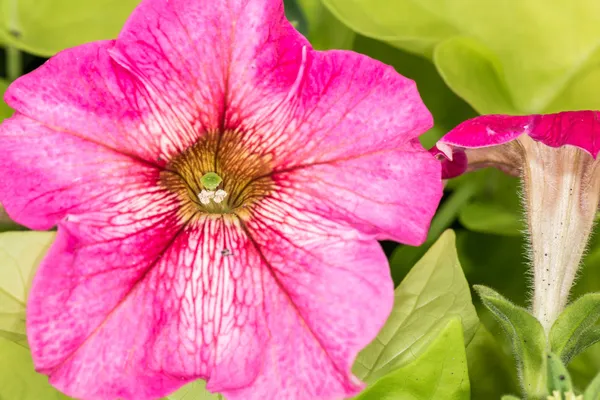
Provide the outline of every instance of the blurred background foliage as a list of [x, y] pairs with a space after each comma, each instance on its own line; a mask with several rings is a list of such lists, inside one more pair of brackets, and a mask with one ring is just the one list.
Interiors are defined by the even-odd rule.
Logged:
[[[362, 53], [391, 65], [400, 73], [416, 81], [423, 99], [435, 118], [435, 126], [421, 138], [428, 149], [445, 133], [459, 123], [480, 113], [524, 114], [584, 109], [600, 109], [600, 3], [596, 0], [418, 0], [284, 0], [288, 17], [317, 49], [347, 49]], [[494, 170], [483, 170], [448, 182], [445, 196], [434, 219], [428, 240], [423, 246], [413, 247], [384, 242], [395, 282], [399, 284], [413, 266], [448, 227], [455, 230], [458, 256], [469, 285], [482, 284], [492, 287], [518, 304], [527, 305], [529, 294], [526, 290], [528, 275], [523, 219], [520, 209], [518, 180]], [[93, 40], [114, 38], [139, 0], [0, 0], [0, 55], [1, 93], [21, 73], [29, 72], [60, 50]], [[515, 382], [509, 367], [511, 354], [498, 326], [473, 296], [482, 325], [467, 349], [468, 364], [479, 367], [469, 369], [473, 399], [494, 399], [514, 388]], [[591, 291], [600, 291], [600, 239], [597, 230], [572, 297]], [[600, 348], [597, 344], [575, 359], [570, 367], [576, 387], [584, 387], [600, 368]], [[0, 231], [20, 229], [0, 209]], [[483, 366], [486, 356], [498, 359], [497, 372]], [[0, 101], [0, 119], [10, 116], [11, 110]], [[490, 374], [504, 377], [504, 384], [490, 382]], [[185, 388], [203, 393], [202, 386]], [[9, 351], [15, 354], [24, 351], [13, 347]], [[0, 340], [0, 347], [10, 346]], [[183, 398], [181, 392], [172, 399]]]

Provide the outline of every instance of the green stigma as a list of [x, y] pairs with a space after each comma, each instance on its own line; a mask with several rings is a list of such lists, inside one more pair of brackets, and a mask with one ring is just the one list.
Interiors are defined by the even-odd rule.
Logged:
[[205, 174], [200, 178], [200, 180], [201, 184], [208, 190], [215, 190], [222, 181], [222, 179], [220, 176], [213, 172], [209, 172]]

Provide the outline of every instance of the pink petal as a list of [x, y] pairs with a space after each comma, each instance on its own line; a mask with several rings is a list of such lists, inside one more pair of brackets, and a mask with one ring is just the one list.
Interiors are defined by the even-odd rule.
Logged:
[[450, 179], [461, 175], [467, 170], [468, 164], [468, 160], [464, 150], [455, 148], [450, 149], [450, 157], [449, 157], [437, 147], [434, 146], [429, 152], [442, 163], [442, 175], [443, 179]]
[[91, 143], [97, 144], [155, 165], [164, 165], [164, 160], [182, 146], [178, 137], [190, 130], [189, 125], [176, 119], [176, 115], [160, 102], [160, 97], [151, 97], [135, 76], [114, 62], [108, 52], [115, 45], [113, 41], [91, 43], [61, 52], [49, 60], [41, 67], [15, 81], [6, 92], [5, 101], [19, 112], [65, 135], [74, 136]]
[[[37, 369], [49, 375], [51, 384], [75, 398], [111, 400], [117, 398], [127, 400], [157, 399], [198, 378], [209, 378], [209, 384], [219, 389], [236, 388], [250, 384], [260, 370], [267, 333], [264, 322], [261, 260], [243, 233], [234, 227], [227, 228], [223, 219], [206, 219], [203, 225], [185, 228], [171, 220], [173, 215], [158, 215], [141, 222], [132, 215], [123, 216], [131, 225], [127, 234], [117, 235], [112, 227], [89, 227], [96, 219], [61, 224], [57, 240], [36, 276], [28, 304], [28, 335]], [[145, 205], [158, 214], [165, 205], [158, 202]], [[226, 256], [220, 252], [228, 248], [235, 256]]]
[[532, 127], [529, 134], [533, 139], [540, 141], [551, 147], [560, 147], [564, 145], [570, 145], [578, 147], [589, 153], [595, 160], [600, 152], [600, 112], [596, 111], [575, 111], [571, 112], [563, 112], [556, 114], [541, 115], [533, 116], [532, 121]]
[[197, 130], [238, 129], [250, 110], [255, 109], [255, 102], [273, 104], [273, 99], [264, 97], [275, 92], [284, 96], [293, 85], [301, 62], [302, 47], [308, 46], [308, 42], [285, 19], [282, 0], [224, 0], [220, 1], [160, 0], [144, 0], [133, 13], [120, 35], [112, 54], [115, 59], [139, 78], [150, 94], [162, 97], [184, 118], [191, 120]]
[[[275, 179], [294, 182], [295, 194], [313, 205], [303, 205], [326, 218], [333, 218], [381, 239], [391, 239], [415, 245], [423, 242], [432, 216], [442, 195], [439, 163], [424, 150], [416, 139], [432, 125], [431, 115], [421, 101], [414, 82], [399, 75], [390, 67], [361, 55], [343, 51], [319, 52], [303, 49], [303, 62], [298, 71], [296, 80], [284, 99], [275, 94], [267, 95], [267, 101], [276, 104], [270, 108], [264, 101], [254, 101], [255, 113], [243, 121], [241, 131], [253, 133], [246, 137], [249, 147], [272, 158], [275, 170], [273, 174]], [[290, 171], [295, 171], [295, 177], [288, 177]]]
[[46, 230], [50, 228], [67, 215], [77, 215], [108, 207], [116, 203], [134, 202], [141, 196], [158, 180], [159, 171], [140, 160], [133, 159], [115, 150], [110, 150], [85, 139], [61, 131], [55, 130], [17, 113], [0, 126], [0, 146], [2, 153], [0, 160], [0, 190], [2, 203], [11, 217], [20, 223], [34, 229]]
[[271, 337], [265, 356], [265, 364], [253, 386], [235, 391], [229, 390], [223, 391], [229, 400], [278, 399], [337, 399], [353, 397], [364, 385], [350, 373], [350, 369], [358, 352], [374, 338], [385, 322], [393, 305], [393, 288], [386, 257], [375, 240], [367, 240], [356, 232], [327, 221], [317, 215], [299, 211], [293, 199], [278, 195], [261, 204], [256, 211], [257, 218], [247, 222], [248, 233], [264, 258], [264, 276], [265, 310]]
[[293, 199], [303, 212], [314, 213], [324, 219], [336, 221], [379, 239], [390, 239], [413, 245], [419, 245], [425, 240], [430, 222], [442, 194], [442, 186], [440, 178], [440, 163], [422, 149], [418, 141], [412, 141], [401, 148], [380, 151], [371, 154], [293, 169], [289, 172], [276, 174], [274, 178], [281, 187], [279, 191]]
[[519, 136], [530, 131], [531, 127], [532, 118], [528, 116], [488, 115], [483, 115], [463, 122], [453, 129], [438, 141], [437, 146], [448, 158], [451, 158], [451, 152], [448, 146], [452, 146], [462, 148], [471, 148], [490, 147], [506, 143], [515, 139]]
[[408, 147], [413, 151], [420, 151], [410, 143], [434, 124], [431, 115], [421, 100], [414, 82], [400, 75], [391, 67], [362, 55], [346, 51], [317, 52], [304, 47], [297, 57], [302, 60], [295, 72], [295, 81], [282, 99], [279, 93], [271, 93], [262, 101], [254, 101], [249, 109], [255, 111], [242, 122], [242, 131], [252, 132], [252, 136], [248, 135], [249, 146], [255, 144], [259, 150], [272, 156], [277, 170], [358, 157], [378, 152]]
[[[196, 378], [207, 378], [209, 389], [226, 393], [232, 399], [291, 398], [295, 399], [338, 398], [355, 394], [361, 386], [349, 371], [358, 351], [372, 340], [385, 321], [393, 302], [393, 289], [386, 258], [376, 241], [364, 241], [355, 233], [313, 217], [308, 226], [304, 216], [273, 203], [260, 209], [274, 219], [254, 219], [245, 227], [234, 220], [207, 218], [200, 225], [176, 230], [167, 215], [141, 221], [129, 221], [132, 225], [127, 235], [115, 235], [112, 227], [90, 227], [90, 221], [83, 219], [61, 224], [58, 239], [35, 279], [28, 307], [28, 333], [37, 369], [49, 375], [53, 384], [71, 396], [88, 399], [155, 399]], [[286, 232], [274, 227], [283, 223], [279, 211], [294, 212], [286, 216]], [[157, 211], [164, 206], [157, 202]]]

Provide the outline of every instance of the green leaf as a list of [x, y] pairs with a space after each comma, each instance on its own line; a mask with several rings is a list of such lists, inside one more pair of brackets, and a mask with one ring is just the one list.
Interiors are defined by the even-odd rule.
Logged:
[[351, 49], [356, 35], [354, 32], [336, 18], [323, 4], [321, 0], [296, 0], [306, 16], [308, 23], [308, 33], [307, 37], [314, 48], [319, 50], [336, 49]]
[[206, 388], [206, 382], [202, 380], [198, 380], [188, 384], [184, 386], [174, 393], [168, 396], [167, 396], [165, 400], [224, 400], [223, 395], [210, 393]]
[[505, 395], [501, 397], [501, 400], [521, 400], [521, 399], [515, 396], [511, 395]]
[[26, 232], [8, 232], [0, 233], [0, 336], [16, 342], [24, 346], [26, 345], [25, 326], [25, 305], [33, 277], [39, 263], [55, 237], [55, 232], [39, 232], [30, 231]]
[[446, 231], [438, 241], [414, 267], [395, 291], [395, 305], [389, 318], [377, 338], [360, 353], [354, 366], [354, 371], [357, 376], [369, 383], [373, 382], [391, 371], [409, 363], [424, 350], [439, 333], [449, 319], [459, 316], [462, 322], [466, 344], [473, 338], [478, 322], [476, 312], [471, 300], [470, 291], [457, 258], [455, 246], [455, 234], [451, 231]]
[[39, 374], [35, 372], [31, 356], [28, 349], [20, 346], [0, 336], [0, 351], [2, 363], [0, 361], [0, 399], [7, 400], [67, 400], [69, 398], [58, 391], [49, 384], [46, 376]]
[[0, 34], [3, 40], [16, 47], [28, 52], [42, 56], [51, 56], [61, 50], [91, 41], [116, 38], [126, 20], [140, 0], [13, 0], [1, 2], [0, 7]]
[[588, 293], [569, 305], [560, 315], [550, 330], [549, 338], [551, 351], [559, 356], [566, 365], [571, 359], [593, 344], [600, 341], [600, 328], [594, 326], [600, 318], [600, 293]]
[[565, 366], [559, 357], [553, 353], [549, 353], [547, 357], [547, 366], [548, 392], [551, 393], [557, 391], [562, 394], [562, 393], [571, 392], [573, 389], [571, 378]]
[[425, 3], [433, 3], [429, 1], [389, 0], [324, 0], [325, 5], [342, 21], [357, 32], [365, 36], [388, 42], [397, 47], [422, 54], [431, 55], [435, 46], [442, 40], [457, 34], [461, 31], [445, 21], [443, 17], [439, 17], [439, 12], [431, 9], [437, 6], [430, 7]]
[[584, 400], [596, 400], [600, 399], [600, 373], [598, 373], [587, 388], [584, 393]]
[[600, 108], [600, 99], [597, 95], [600, 88], [599, 46], [600, 28], [596, 18], [600, 11], [600, 4], [596, 0], [564, 1], [527, 0], [510, 2], [493, 0], [467, 1], [421, 0], [325, 0], [326, 5], [343, 21], [355, 30], [367, 36], [386, 41], [394, 45], [429, 57], [441, 47], [445, 45], [443, 57], [436, 53], [436, 60], [451, 87], [479, 111], [490, 113], [502, 113], [511, 110], [526, 114], [542, 112]]
[[433, 399], [456, 400], [470, 400], [470, 387], [461, 321], [457, 317], [449, 320], [438, 335], [418, 358], [409, 364], [392, 372], [377, 381], [358, 396], [356, 400], [429, 400]]
[[[461, 97], [467, 101], [471, 106], [481, 114], [497, 113], [502, 114], [514, 114], [518, 112], [513, 104], [505, 81], [502, 76], [502, 66], [496, 56], [484, 46], [469, 37], [455, 37], [441, 43], [435, 50], [434, 61], [440, 74], [448, 85]], [[478, 86], [471, 85], [472, 81], [478, 81]]]
[[513, 304], [505, 298], [489, 288], [477, 285], [474, 288], [480, 296], [484, 304], [495, 316], [511, 340], [523, 391], [532, 398], [538, 398], [543, 396], [547, 393], [546, 382], [547, 378], [546, 355], [546, 339], [544, 330], [539, 321], [526, 310]]
[[471, 384], [471, 395], [473, 399], [497, 399], [501, 397], [503, 393], [518, 391], [518, 384], [514, 370], [514, 366], [502, 349], [499, 344], [489, 332], [483, 324], [480, 324], [473, 339], [466, 348], [469, 376]]

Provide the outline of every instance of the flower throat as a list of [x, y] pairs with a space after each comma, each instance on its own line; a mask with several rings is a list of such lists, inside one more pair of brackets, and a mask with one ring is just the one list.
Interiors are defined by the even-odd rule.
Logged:
[[223, 133], [211, 132], [206, 134], [197, 142], [171, 159], [160, 175], [160, 183], [170, 191], [177, 194], [182, 203], [181, 213], [185, 216], [204, 214], [234, 214], [243, 215], [248, 212], [250, 206], [264, 197], [271, 191], [272, 181], [270, 177], [271, 169], [268, 158], [263, 155], [251, 152], [243, 143], [241, 134], [233, 131], [224, 131]]

